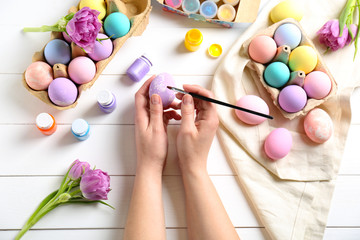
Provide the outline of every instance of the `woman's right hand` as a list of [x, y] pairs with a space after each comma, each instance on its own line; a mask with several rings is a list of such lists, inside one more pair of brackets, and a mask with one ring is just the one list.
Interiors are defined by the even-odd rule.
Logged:
[[[194, 98], [189, 95], [178, 94], [177, 98], [182, 100], [181, 105], [181, 110], [182, 120], [180, 128], [178, 132], [176, 145], [179, 159], [179, 165], [182, 172], [195, 171], [206, 171], [206, 165], [208, 153], [209, 151], [219, 123], [215, 105], [209, 102]], [[212, 98], [213, 96], [212, 92], [197, 85], [184, 85], [183, 87], [185, 91], [194, 93]]]

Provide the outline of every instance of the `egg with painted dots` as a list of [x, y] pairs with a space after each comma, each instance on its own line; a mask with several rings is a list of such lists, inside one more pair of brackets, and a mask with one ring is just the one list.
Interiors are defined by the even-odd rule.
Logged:
[[306, 134], [313, 142], [318, 143], [323, 143], [329, 140], [332, 135], [333, 131], [333, 123], [330, 117], [327, 113], [327, 112], [322, 109], [318, 108], [314, 108], [316, 109], [311, 110], [306, 116], [304, 120], [304, 129]]
[[168, 106], [172, 103], [175, 98], [175, 92], [171, 90], [166, 87], [169, 86], [176, 87], [175, 82], [170, 74], [166, 73], [160, 73], [162, 74], [157, 75], [152, 81], [149, 88], [149, 97], [151, 98], [152, 95], [155, 94], [159, 95], [162, 101], [162, 103], [164, 108]]

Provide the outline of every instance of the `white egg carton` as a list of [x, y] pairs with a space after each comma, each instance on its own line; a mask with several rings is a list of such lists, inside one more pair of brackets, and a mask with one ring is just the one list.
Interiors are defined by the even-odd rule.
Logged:
[[[151, 9], [151, 0], [130, 0], [126, 1], [116, 0], [105, 0], [107, 8], [107, 15], [113, 12], [120, 12], [126, 15], [130, 19], [131, 25], [130, 31], [123, 37], [113, 40], [114, 47], [113, 52], [109, 58], [96, 62], [96, 73], [94, 78], [89, 82], [78, 86], [78, 95], [76, 101], [71, 105], [64, 107], [58, 106], [51, 102], [48, 96], [47, 90], [40, 91], [34, 90], [28, 86], [25, 80], [25, 71], [23, 75], [23, 84], [28, 91], [33, 95], [37, 97], [42, 101], [59, 110], [63, 110], [73, 108], [76, 106], [82, 92], [83, 91], [90, 88], [98, 78], [107, 65], [112, 59], [128, 38], [134, 36], [140, 36], [145, 29], [149, 21], [149, 17]], [[67, 74], [66, 69], [67, 67], [61, 64], [55, 64], [53, 67], [54, 76], [61, 76]], [[40, 52], [35, 52], [32, 58], [32, 62], [38, 61], [42, 61], [46, 62], [44, 55], [44, 47]], [[72, 55], [72, 59], [80, 55], [84, 55], [83, 51], [72, 43], [71, 45]], [[56, 32], [51, 33], [50, 41], [56, 38], [59, 39], [63, 39], [62, 33]], [[78, 12], [78, 6], [69, 8], [69, 12]]]
[[[262, 85], [267, 91], [269, 93], [274, 104], [279, 110], [285, 118], [292, 119], [301, 115], [305, 115], [311, 110], [324, 102], [328, 99], [336, 94], [337, 90], [337, 84], [327, 67], [322, 59], [321, 54], [317, 50], [315, 46], [311, 40], [310, 40], [301, 26], [297, 21], [291, 18], [289, 18], [278, 22], [259, 32], [248, 40], [244, 42], [240, 50], [240, 54], [249, 58], [251, 60], [247, 66], [254, 71], [255, 71], [260, 81], [256, 81], [257, 85]], [[329, 77], [331, 81], [332, 87], [329, 94], [323, 99], [319, 99], [308, 98], [307, 102], [304, 108], [298, 112], [292, 113], [287, 112], [283, 110], [280, 106], [278, 102], [278, 98], [280, 91], [279, 89], [269, 86], [265, 81], [263, 75], [266, 65], [261, 64], [254, 61], [252, 61], [248, 53], [248, 48], [251, 41], [257, 36], [261, 35], [265, 35], [273, 37], [275, 30], [281, 25], [286, 23], [292, 23], [299, 27], [302, 34], [302, 38], [299, 46], [306, 45], [311, 47], [315, 50], [318, 59], [316, 67], [313, 71], [321, 71], [326, 73]], [[304, 72], [293, 72], [290, 78], [292, 81], [286, 85], [293, 84], [298, 84], [298, 81], [302, 81], [305, 76]], [[290, 49], [283, 49], [280, 48], [277, 55], [275, 57], [269, 64], [276, 59], [280, 61], [285, 58], [290, 54]]]

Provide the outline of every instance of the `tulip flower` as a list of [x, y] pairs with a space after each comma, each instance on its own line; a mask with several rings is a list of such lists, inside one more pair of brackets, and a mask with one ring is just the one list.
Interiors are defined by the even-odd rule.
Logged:
[[60, 186], [59, 189], [51, 193], [40, 203], [38, 207], [30, 217], [16, 237], [15, 240], [19, 240], [25, 233], [45, 215], [57, 207], [63, 204], [74, 203], [101, 203], [114, 209], [112, 206], [102, 201], [108, 199], [107, 196], [110, 189], [110, 178], [107, 173], [104, 172], [99, 169], [91, 170], [90, 168], [90, 164], [86, 162], [80, 162], [79, 160], [75, 160], [71, 165], [64, 177]]

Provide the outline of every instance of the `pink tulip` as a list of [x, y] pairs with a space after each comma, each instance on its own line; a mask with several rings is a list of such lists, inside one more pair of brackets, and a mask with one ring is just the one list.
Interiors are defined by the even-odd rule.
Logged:
[[347, 43], [349, 33], [347, 28], [345, 24], [343, 31], [342, 36], [339, 36], [340, 32], [339, 22], [336, 18], [335, 20], [330, 20], [324, 24], [320, 30], [316, 33], [319, 35], [319, 40], [321, 44], [323, 44], [328, 47], [332, 50], [335, 51], [339, 49], [344, 47]]
[[90, 164], [86, 162], [82, 162], [77, 159], [77, 160], [74, 161], [70, 170], [68, 176], [71, 180], [76, 180], [80, 178], [86, 171], [90, 169]]
[[84, 197], [90, 200], [107, 200], [107, 195], [110, 190], [110, 178], [108, 174], [99, 169], [94, 170], [88, 169], [83, 175], [80, 182], [80, 189]]

